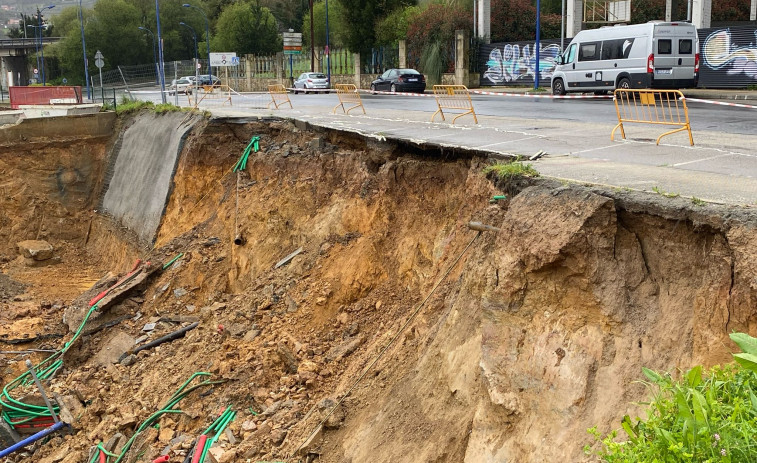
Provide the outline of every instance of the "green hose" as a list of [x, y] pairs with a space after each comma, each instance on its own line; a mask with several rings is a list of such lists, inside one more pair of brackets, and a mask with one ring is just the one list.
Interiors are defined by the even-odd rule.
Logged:
[[236, 412], [231, 409], [229, 406], [211, 425], [209, 428], [205, 430], [202, 434], [207, 435], [212, 431], [216, 431], [213, 437], [207, 440], [198, 463], [203, 463], [209, 450], [218, 439], [228, 425], [236, 417]]
[[259, 144], [260, 136], [254, 136], [243, 152], [242, 156], [240, 158], [237, 162], [233, 169], [233, 172], [237, 172], [246, 169], [247, 161], [252, 149], [254, 149], [254, 153], [259, 151]]

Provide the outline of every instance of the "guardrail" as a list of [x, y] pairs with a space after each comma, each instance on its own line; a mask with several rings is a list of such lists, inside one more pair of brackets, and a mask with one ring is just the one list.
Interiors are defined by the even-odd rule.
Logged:
[[[337, 108], [341, 106], [345, 114], [347, 114], [353, 109], [360, 107], [365, 115], [366, 113], [361, 98], [356, 86], [353, 84], [336, 84], [335, 87], [340, 103], [336, 105], [331, 113], [335, 113]], [[353, 104], [349, 109], [345, 108], [345, 104]]]
[[[194, 107], [197, 108], [202, 101], [211, 102], [222, 101], [222, 105], [228, 103], [231, 107], [232, 103], [231, 93], [232, 89], [227, 85], [216, 85], [212, 86], [208, 85], [200, 86], [200, 90], [195, 97]], [[192, 96], [187, 95], [191, 105]]]
[[282, 85], [280, 84], [268, 85], [268, 87], [270, 96], [272, 101], [267, 105], [268, 109], [273, 103], [275, 109], [279, 109], [280, 106], [288, 103], [292, 109], [293, 107], [291, 101], [288, 96], [287, 89]]
[[443, 120], [445, 120], [443, 109], [454, 110], [461, 110], [465, 112], [453, 117], [452, 124], [459, 118], [466, 115], [471, 114], [476, 124], [478, 123], [468, 88], [463, 85], [434, 85], [433, 90], [438, 108], [436, 112], [432, 115], [431, 120], [433, 122], [436, 115], [440, 114]]
[[619, 127], [623, 139], [626, 139], [623, 123], [638, 123], [658, 125], [678, 126], [678, 128], [663, 133], [655, 140], [658, 146], [661, 137], [682, 131], [688, 131], [690, 146], [694, 145], [688, 114], [685, 97], [680, 91], [676, 90], [617, 89], [614, 94], [614, 99], [618, 118], [618, 122], [611, 134], [611, 139], [614, 140], [615, 132]]

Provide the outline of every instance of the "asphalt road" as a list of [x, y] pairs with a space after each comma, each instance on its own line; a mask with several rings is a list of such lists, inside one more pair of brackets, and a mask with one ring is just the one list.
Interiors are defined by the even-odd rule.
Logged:
[[[557, 120], [594, 123], [607, 123], [617, 119], [615, 105], [610, 97], [595, 99], [560, 99], [532, 98], [525, 96], [472, 95], [472, 99], [477, 114], [484, 116], [511, 117], [540, 120]], [[757, 110], [695, 102], [688, 102], [692, 130], [704, 130], [735, 134], [757, 134]], [[436, 109], [436, 103], [432, 95], [420, 96], [393, 95], [362, 93], [361, 97], [366, 107], [384, 110], [403, 110], [427, 112], [433, 113]], [[289, 94], [295, 108], [332, 106], [338, 103], [336, 94]], [[270, 100], [266, 94], [258, 95], [233, 95], [232, 106], [245, 106], [256, 103], [262, 108]], [[159, 92], [154, 91], [134, 92], [135, 98], [160, 102]], [[187, 97], [179, 94], [179, 102], [183, 107], [188, 105]], [[168, 96], [168, 102], [172, 103], [176, 102], [175, 96]]]
[[[271, 109], [266, 107], [271, 100], [268, 94], [233, 95], [231, 106], [221, 98], [203, 101], [200, 106], [219, 118], [236, 119], [242, 122], [263, 117], [277, 117], [299, 120], [324, 128], [356, 133], [379, 140], [402, 140], [443, 152], [460, 148], [485, 153], [495, 158], [529, 157], [540, 151], [547, 154], [532, 163], [542, 175], [562, 180], [695, 198], [711, 202], [743, 206], [757, 206], [757, 110], [692, 102], [690, 116], [695, 146], [690, 146], [686, 131], [663, 137], [657, 146], [656, 138], [671, 127], [642, 124], [626, 124], [626, 140], [618, 132], [612, 141], [611, 133], [618, 120], [611, 98], [559, 100], [518, 96], [473, 95], [474, 106], [479, 117], [476, 125], [470, 115], [461, 118], [453, 125], [450, 117], [430, 123], [431, 116], [437, 108], [433, 96], [375, 95], [363, 93], [365, 112], [354, 110], [346, 116], [341, 109], [331, 113], [339, 98], [334, 94], [290, 95], [294, 108]], [[159, 100], [159, 92], [135, 94], [142, 99]], [[188, 104], [187, 96], [180, 96], [179, 101]]]

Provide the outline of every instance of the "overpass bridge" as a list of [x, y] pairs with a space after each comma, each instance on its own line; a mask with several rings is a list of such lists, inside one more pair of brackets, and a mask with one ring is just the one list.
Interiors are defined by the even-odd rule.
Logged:
[[[29, 81], [32, 69], [27, 65], [27, 55], [36, 53], [38, 45], [38, 40], [34, 38], [19, 38], [15, 39], [4, 39], [0, 40], [0, 88], [6, 89], [10, 86], [15, 85], [26, 85]], [[60, 37], [45, 37], [42, 39], [43, 45], [54, 43], [59, 41]]]

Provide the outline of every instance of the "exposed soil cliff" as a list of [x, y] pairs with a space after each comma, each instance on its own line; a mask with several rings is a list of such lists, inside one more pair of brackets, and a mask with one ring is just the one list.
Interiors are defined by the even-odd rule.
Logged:
[[[529, 184], [506, 185], [481, 173], [488, 160], [463, 154], [445, 158], [413, 148], [376, 142], [333, 131], [317, 131], [285, 121], [255, 122], [201, 121], [187, 137], [154, 249], [137, 249], [127, 234], [104, 218], [70, 227], [71, 233], [45, 235], [63, 253], [60, 265], [27, 269], [21, 259], [5, 261], [4, 325], [19, 323], [12, 336], [68, 332], [61, 318], [84, 289], [107, 272], [127, 273], [135, 256], [161, 264], [183, 252], [182, 256], [120, 302], [95, 315], [90, 325], [104, 328], [87, 335], [64, 357], [64, 367], [49, 387], [80, 402], [75, 435], [58, 438], [10, 461], [54, 463], [87, 461], [89, 447], [120, 432], [128, 436], [195, 371], [207, 371], [225, 382], [182, 401], [182, 414], [165, 416], [138, 440], [143, 454], [123, 461], [150, 461], [168, 448], [172, 461], [182, 461], [192, 441], [229, 404], [240, 412], [222, 439], [220, 461], [262, 461], [385, 462], [582, 461], [589, 426], [610, 429], [648, 393], [639, 383], [642, 366], [664, 370], [728, 361], [731, 345], [726, 334], [734, 330], [754, 331], [757, 296], [757, 244], [754, 211], [694, 205], [683, 200], [562, 185], [536, 179]], [[118, 360], [146, 332], [146, 343], [196, 320], [201, 323], [185, 337], [139, 353], [124, 363]], [[260, 135], [260, 152], [251, 154], [244, 172], [230, 171], [251, 138]], [[45, 295], [54, 268], [59, 279], [87, 275], [52, 298]], [[40, 223], [40, 213], [23, 206], [7, 209], [30, 229]], [[12, 178], [20, 177], [29, 164], [3, 154], [0, 161]], [[5, 223], [0, 230], [6, 256], [23, 233]], [[5, 358], [4, 382], [23, 370], [21, 355]], [[473, 219], [502, 229], [478, 234], [466, 226]], [[80, 150], [57, 147], [75, 166], [83, 162]], [[315, 436], [308, 440], [331, 407], [351, 392]], [[15, 196], [18, 204], [33, 204], [26, 189]], [[506, 190], [510, 198], [490, 205], [489, 198]], [[89, 207], [77, 206], [74, 217], [87, 217]], [[143, 332], [146, 323], [156, 323], [155, 330]], [[418, 311], [404, 332], [399, 329]], [[62, 340], [38, 341], [53, 346]], [[42, 325], [27, 326], [35, 317]]]

